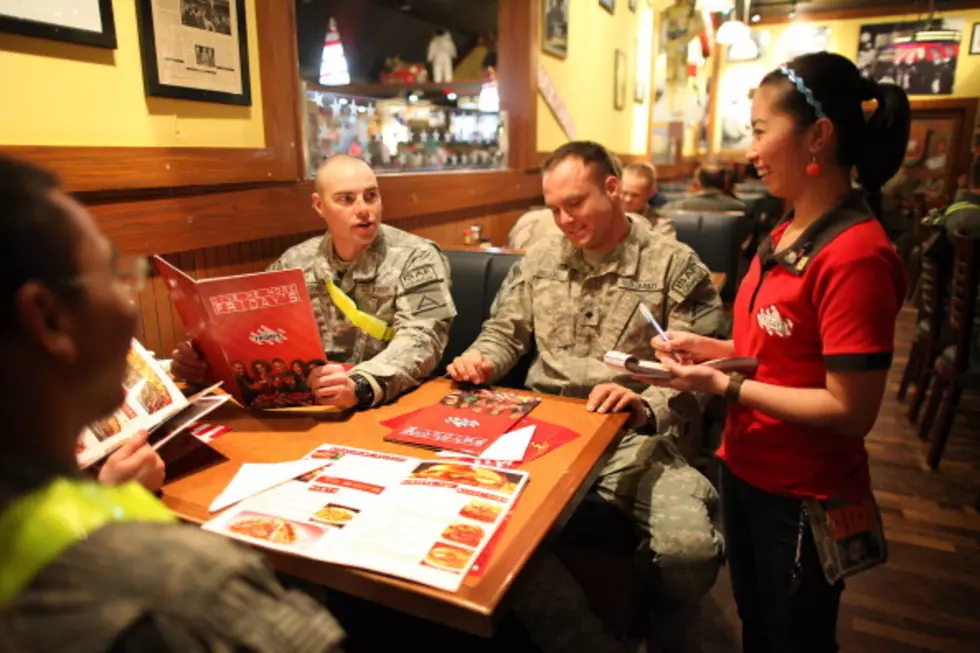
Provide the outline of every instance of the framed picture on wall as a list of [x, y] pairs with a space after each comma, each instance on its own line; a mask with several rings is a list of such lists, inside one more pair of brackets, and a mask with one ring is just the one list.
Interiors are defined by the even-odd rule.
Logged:
[[0, 0], [0, 31], [106, 48], [115, 49], [117, 45], [112, 0], [48, 0], [44, 2], [20, 0]]
[[980, 54], [980, 23], [973, 23], [972, 30], [969, 54], [974, 55]]
[[543, 51], [563, 59], [567, 57], [568, 39], [568, 22], [569, 0], [543, 0], [542, 5], [542, 35], [541, 39]]
[[615, 0], [599, 0], [599, 4], [610, 13], [615, 13]]
[[626, 54], [623, 50], [616, 48], [614, 55], [614, 110], [623, 110], [626, 104], [627, 66]]
[[251, 90], [249, 70], [245, 7], [245, 0], [137, 0], [137, 12], [146, 95], [152, 96], [247, 106], [251, 105]]

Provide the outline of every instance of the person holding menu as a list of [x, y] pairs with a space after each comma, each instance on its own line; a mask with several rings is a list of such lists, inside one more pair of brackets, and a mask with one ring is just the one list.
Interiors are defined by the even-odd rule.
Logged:
[[[313, 208], [327, 225], [327, 232], [289, 249], [269, 270], [300, 269], [304, 272], [328, 364], [312, 369], [308, 381], [317, 403], [342, 409], [371, 407], [390, 401], [424, 381], [440, 362], [456, 310], [450, 292], [448, 262], [435, 243], [381, 223], [383, 203], [375, 174], [364, 161], [345, 155], [336, 155], [323, 162], [316, 174]], [[192, 382], [203, 382], [207, 367], [190, 342], [184, 342], [173, 353], [175, 377]]]
[[[823, 52], [801, 56], [766, 75], [752, 101], [753, 143], [747, 155], [771, 193], [792, 202], [794, 210], [763, 242], [740, 288], [734, 307], [734, 340], [720, 341], [698, 335], [669, 331], [652, 342], [663, 365], [679, 377], [666, 386], [721, 395], [730, 403], [720, 451], [722, 514], [733, 588], [743, 626], [743, 645], [746, 652], [836, 651], [836, 623], [845, 573], [827, 571], [836, 554], [847, 563], [867, 551], [861, 532], [825, 536], [820, 514], [831, 504], [845, 507], [855, 519], [841, 520], [869, 526], [881, 543], [876, 558], [862, 562], [862, 569], [882, 561], [885, 547], [871, 491], [868, 458], [863, 439], [875, 423], [892, 359], [895, 320], [906, 293], [903, 267], [880, 222], [880, 188], [901, 166], [909, 137], [910, 111], [908, 99], [898, 87], [862, 78], [853, 63], [839, 55]], [[733, 356], [758, 358], [755, 376], [727, 375], [697, 362]], [[861, 103], [872, 100], [878, 105], [866, 120]], [[855, 167], [862, 190], [851, 190], [851, 172]]]
[[71, 651], [79, 653], [153, 651], [196, 653], [218, 650], [311, 653], [336, 651], [345, 634], [331, 616], [306, 595], [283, 589], [257, 552], [191, 526], [180, 526], [167, 508], [134, 481], [113, 487], [81, 475], [76, 462], [77, 439], [84, 426], [115, 411], [124, 398], [123, 380], [137, 317], [133, 299], [145, 279], [140, 266], [129, 266], [118, 256], [85, 209], [58, 188], [57, 178], [28, 164], [0, 157], [0, 356], [15, 373], [0, 378], [0, 555], [0, 651]]

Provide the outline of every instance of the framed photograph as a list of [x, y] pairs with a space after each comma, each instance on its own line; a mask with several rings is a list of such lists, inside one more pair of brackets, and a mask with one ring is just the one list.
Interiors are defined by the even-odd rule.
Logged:
[[614, 56], [614, 110], [621, 110], [625, 109], [626, 99], [627, 61], [625, 52], [621, 49], [616, 48]]
[[610, 13], [615, 13], [615, 0], [599, 0], [599, 4]]
[[117, 45], [112, 0], [48, 0], [44, 2], [28, 2], [24, 0], [0, 0], [0, 31], [106, 48], [115, 49]]
[[146, 95], [247, 106], [252, 104], [249, 67], [245, 9], [245, 0], [137, 0], [137, 12]]
[[[892, 82], [900, 86], [909, 95], [951, 95], [954, 91], [955, 74], [960, 50], [961, 37], [966, 31], [965, 18], [942, 18], [928, 21], [918, 21], [898, 23], [881, 23], [861, 25], [855, 63], [863, 75], [876, 81]], [[915, 37], [919, 31], [928, 31], [933, 35], [927, 48], [916, 42]]]
[[542, 5], [542, 34], [541, 39], [543, 51], [563, 59], [567, 57], [568, 40], [567, 40], [569, 0], [543, 0]]
[[972, 29], [969, 55], [975, 55], [980, 54], [980, 23], [974, 23]]

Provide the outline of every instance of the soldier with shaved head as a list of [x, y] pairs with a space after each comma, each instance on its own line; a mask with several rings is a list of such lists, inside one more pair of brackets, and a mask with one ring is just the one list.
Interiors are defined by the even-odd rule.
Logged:
[[[418, 385], [432, 373], [442, 356], [456, 311], [450, 294], [448, 262], [435, 243], [382, 223], [382, 201], [378, 181], [372, 169], [360, 159], [338, 154], [326, 160], [317, 171], [311, 206], [327, 225], [327, 233], [304, 242], [286, 251], [269, 269], [274, 270], [297, 268], [304, 271], [328, 364], [312, 370], [309, 381], [317, 403], [343, 409], [372, 407], [393, 399]], [[207, 363], [199, 358], [190, 343], [182, 343], [174, 353], [174, 374], [191, 382], [204, 381]], [[354, 307], [343, 299], [353, 299]]]

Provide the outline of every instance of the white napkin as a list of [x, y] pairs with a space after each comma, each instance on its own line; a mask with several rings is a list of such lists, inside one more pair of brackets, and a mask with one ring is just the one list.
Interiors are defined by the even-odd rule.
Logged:
[[209, 512], [216, 512], [247, 498], [287, 482], [324, 466], [329, 462], [321, 459], [304, 459], [290, 462], [265, 464], [257, 463], [245, 463], [221, 494], [214, 501], [209, 508]]
[[507, 462], [517, 462], [522, 461], [536, 429], [534, 425], [506, 433], [499, 438], [478, 456], [447, 451], [438, 452], [437, 455], [441, 457], [461, 457], [492, 461]]

